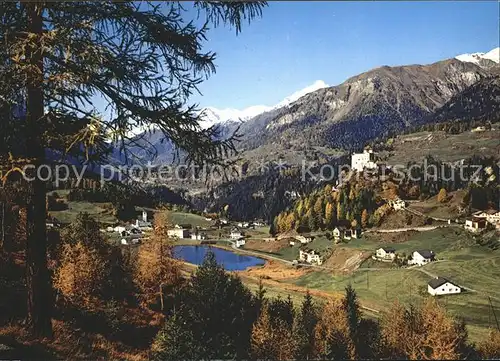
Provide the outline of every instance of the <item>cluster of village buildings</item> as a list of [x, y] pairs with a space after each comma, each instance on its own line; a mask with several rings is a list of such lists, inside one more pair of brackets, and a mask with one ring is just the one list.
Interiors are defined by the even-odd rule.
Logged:
[[[173, 228], [168, 230], [168, 236], [179, 239], [185, 239], [200, 240], [202, 241], [207, 239], [207, 233], [200, 231], [198, 227], [193, 230], [193, 227], [189, 224], [177, 224]], [[245, 237], [245, 232], [241, 229], [255, 229], [255, 227], [265, 225], [265, 223], [261, 221], [255, 221], [253, 222], [239, 222], [237, 226], [233, 226], [230, 231], [229, 235], [229, 239], [233, 242], [234, 246], [238, 248], [246, 244]], [[215, 221], [215, 226], [229, 225], [229, 221], [223, 219], [219, 219]], [[205, 220], [211, 220], [213, 219], [207, 218]]]
[[[428, 293], [434, 296], [438, 295], [455, 294], [462, 292], [462, 288], [446, 278], [440, 277], [436, 277], [428, 282]], [[408, 265], [422, 266], [436, 260], [436, 254], [431, 250], [417, 250], [412, 253], [411, 257], [407, 262]], [[382, 247], [377, 249], [375, 254], [372, 258], [382, 261], [386, 261], [393, 262], [397, 257], [396, 250], [392, 247]]]
[[152, 222], [148, 220], [148, 217], [152, 216], [152, 211], [141, 210], [141, 215], [133, 222], [124, 225], [110, 226], [105, 229], [101, 229], [101, 232], [113, 233], [117, 233], [121, 236], [120, 243], [123, 245], [138, 244], [142, 241], [142, 237], [145, 232], [153, 230]]
[[483, 230], [487, 229], [488, 225], [494, 226], [498, 230], [500, 230], [500, 211], [492, 210], [486, 211], [479, 211], [472, 214], [472, 217], [467, 219], [465, 223], [465, 229], [471, 232], [476, 233], [482, 232]]

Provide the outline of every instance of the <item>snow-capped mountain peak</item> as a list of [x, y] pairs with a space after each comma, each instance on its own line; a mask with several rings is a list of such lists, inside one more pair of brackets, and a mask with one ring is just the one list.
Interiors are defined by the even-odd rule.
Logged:
[[322, 88], [328, 87], [330, 85], [326, 84], [323, 80], [317, 80], [312, 84], [300, 90], [295, 92], [276, 105], [274, 108], [279, 108], [285, 106], [286, 106], [297, 100], [303, 96], [309, 93], [313, 92]]
[[272, 107], [261, 105], [253, 106], [241, 110], [230, 108], [223, 109], [219, 109], [212, 107], [207, 107], [203, 109], [201, 113], [203, 120], [199, 123], [203, 128], [207, 128], [215, 124], [222, 123], [230, 121], [245, 121], [257, 115], [272, 109]]
[[258, 105], [253, 106], [240, 110], [231, 108], [221, 109], [213, 107], [207, 107], [202, 109], [201, 113], [203, 120], [199, 123], [203, 128], [207, 128], [216, 124], [232, 121], [239, 121], [243, 122], [265, 112], [287, 106], [301, 97], [309, 93], [328, 86], [323, 80], [317, 80], [312, 84], [290, 95], [274, 106]]
[[458, 60], [465, 62], [475, 63], [475, 64], [479, 65], [480, 61], [483, 60], [489, 60], [493, 61], [497, 63], [500, 63], [500, 47], [498, 47], [486, 53], [478, 52], [479, 53], [463, 54], [454, 57]]

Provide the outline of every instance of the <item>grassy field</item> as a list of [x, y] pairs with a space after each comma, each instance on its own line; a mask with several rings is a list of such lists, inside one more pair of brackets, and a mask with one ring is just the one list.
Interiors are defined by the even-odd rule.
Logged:
[[460, 216], [458, 209], [461, 202], [466, 193], [463, 189], [458, 191], [454, 192], [448, 196], [448, 201], [444, 203], [439, 203], [437, 200], [437, 196], [434, 196], [424, 201], [414, 203], [410, 204], [408, 208], [422, 213], [429, 217], [433, 217], [447, 219], [454, 219]]
[[[68, 203], [68, 209], [61, 211], [50, 211], [50, 214], [54, 216], [63, 223], [69, 223], [74, 221], [79, 213], [83, 212], [87, 212], [98, 221], [104, 223], [116, 223], [118, 221], [110, 209], [105, 209], [110, 203], [94, 203], [83, 201], [73, 201]], [[206, 220], [202, 216], [194, 214], [181, 212], [169, 212], [170, 222], [173, 224], [190, 224], [194, 226], [205, 227], [210, 226], [211, 222]], [[66, 197], [70, 190], [56, 190], [57, 194], [62, 197]], [[143, 207], [136, 207], [138, 212]], [[149, 210], [154, 211], [156, 210], [147, 208]]]
[[210, 226], [211, 222], [212, 221], [208, 221], [202, 216], [194, 214], [181, 212], [171, 212], [169, 213], [170, 221], [172, 224], [190, 224], [194, 226], [205, 227], [206, 227]]
[[79, 213], [87, 212], [88, 213], [99, 222], [111, 224], [117, 222], [116, 218], [110, 211], [103, 208], [104, 204], [86, 202], [85, 200], [80, 202], [69, 202], [68, 209], [61, 211], [50, 211], [49, 213], [63, 223], [69, 223], [74, 221]]
[[[489, 326], [493, 326], [494, 320], [488, 300], [489, 295], [498, 315], [500, 311], [500, 288], [497, 283], [500, 278], [500, 251], [494, 251], [488, 248], [476, 245], [471, 236], [461, 229], [447, 228], [425, 232], [415, 233], [405, 243], [391, 244], [397, 251], [409, 254], [412, 250], [428, 248], [434, 250], [441, 261], [429, 264], [422, 268], [402, 269], [395, 268], [376, 262], [366, 261], [355, 273], [348, 275], [335, 275], [322, 271], [310, 273], [294, 280], [290, 280], [294, 285], [330, 292], [341, 292], [350, 282], [356, 290], [363, 305], [379, 310], [384, 310], [396, 299], [407, 304], [411, 302], [418, 303], [428, 297], [427, 284], [432, 277], [421, 270], [448, 278], [460, 285], [475, 290], [457, 295], [444, 296], [439, 299], [451, 313], [464, 319], [468, 325], [471, 338], [476, 341], [485, 335]], [[374, 249], [379, 245], [375, 237], [365, 238], [348, 243], [348, 247], [357, 247], [361, 249]], [[362, 270], [369, 267], [383, 268], [380, 270]]]
[[441, 160], [450, 162], [469, 157], [475, 154], [485, 156], [498, 156], [500, 149], [500, 131], [497, 123], [494, 127], [496, 130], [475, 133], [469, 131], [454, 135], [439, 131], [435, 132], [421, 132], [398, 136], [394, 142], [394, 148], [388, 160], [388, 164], [392, 165], [399, 164], [406, 164], [409, 159], [420, 161], [427, 155], [431, 155]]
[[251, 229], [245, 230], [245, 234], [249, 236], [250, 238], [255, 239], [261, 239], [270, 238], [271, 236], [269, 233], [270, 226], [262, 226], [260, 227], [255, 227], [255, 229]]
[[[299, 255], [299, 248], [303, 245], [298, 242], [293, 246], [286, 245], [278, 251], [274, 252], [266, 252], [255, 249], [245, 246], [246, 249], [251, 249], [262, 253], [267, 254], [284, 259], [289, 261], [296, 260]], [[333, 241], [329, 240], [324, 236], [316, 236], [314, 240], [307, 245], [308, 248], [313, 249], [320, 252], [324, 252], [333, 247]]]

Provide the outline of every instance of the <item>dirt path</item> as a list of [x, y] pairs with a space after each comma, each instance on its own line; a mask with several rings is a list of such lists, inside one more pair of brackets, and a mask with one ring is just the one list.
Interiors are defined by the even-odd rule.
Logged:
[[399, 232], [416, 231], [421, 231], [419, 232], [425, 231], [429, 231], [434, 230], [438, 228], [445, 227], [444, 225], [441, 225], [437, 226], [429, 226], [413, 227], [409, 227], [394, 229], [384, 229], [370, 230], [366, 230], [362, 233], [395, 233]]

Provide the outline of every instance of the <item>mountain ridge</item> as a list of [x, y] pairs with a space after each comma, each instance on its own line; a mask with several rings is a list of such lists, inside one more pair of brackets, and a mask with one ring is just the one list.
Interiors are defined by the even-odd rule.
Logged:
[[229, 122], [243, 122], [261, 114], [267, 112], [287, 106], [301, 97], [309, 93], [328, 86], [323, 80], [316, 80], [315, 82], [302, 89], [299, 90], [286, 97], [281, 101], [273, 106], [261, 105], [255, 105], [239, 110], [240, 109], [229, 108], [219, 109], [211, 106], [203, 108], [200, 112], [201, 118], [200, 124], [203, 128], [207, 128], [216, 124], [223, 124]]
[[[339, 85], [318, 90], [304, 96], [293, 103], [282, 113], [269, 117], [265, 122], [264, 130], [244, 140], [247, 150], [272, 142], [276, 144], [285, 143], [292, 147], [303, 147], [307, 142], [309, 146], [326, 146], [334, 148], [352, 149], [362, 147], [365, 142], [389, 132], [396, 132], [428, 120], [429, 115], [456, 94], [483, 78], [491, 75], [490, 71], [470, 62], [465, 62], [455, 59], [447, 59], [427, 65], [410, 65], [394, 67], [384, 66], [351, 77]], [[244, 126], [251, 127], [254, 120], [250, 119]]]
[[[237, 144], [238, 149], [243, 152], [264, 146], [268, 149], [304, 149], [318, 146], [351, 151], [362, 148], [367, 141], [433, 121], [432, 116], [433, 112], [459, 93], [479, 80], [500, 73], [500, 64], [491, 61], [476, 63], [452, 58], [425, 65], [416, 64], [391, 67], [383, 66], [352, 76], [342, 83], [334, 86], [323, 87], [326, 83], [317, 80], [301, 97], [301, 91], [296, 92], [274, 107], [256, 106], [249, 108], [260, 113], [241, 122], [228, 120], [220, 122], [212, 122], [220, 128], [220, 137], [227, 137], [237, 129], [242, 136], [241, 142]], [[157, 148], [158, 156], [153, 163], [170, 163], [175, 152], [173, 144], [157, 132], [153, 132], [149, 144]], [[316, 85], [318, 89], [311, 91]], [[287, 106], [278, 106], [283, 103]]]

